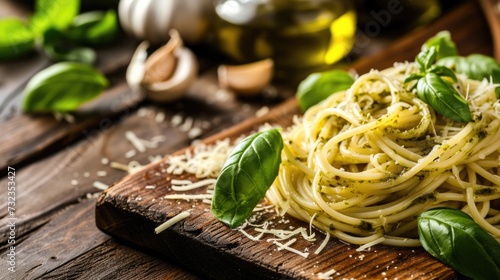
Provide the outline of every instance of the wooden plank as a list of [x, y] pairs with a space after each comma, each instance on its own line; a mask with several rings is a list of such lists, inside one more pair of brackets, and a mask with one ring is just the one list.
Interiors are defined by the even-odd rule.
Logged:
[[[169, 181], [174, 176], [157, 176], [166, 166], [160, 162], [123, 179], [99, 196], [95, 221], [100, 229], [121, 240], [146, 249], [167, 259], [180, 261], [187, 267], [215, 279], [222, 278], [234, 278], [253, 279], [257, 277], [276, 278], [302, 278], [307, 279], [317, 277], [318, 273], [327, 271], [333, 268], [338, 272], [333, 276], [340, 278], [388, 278], [453, 279], [458, 275], [452, 270], [434, 259], [422, 249], [395, 248], [386, 246], [375, 246], [369, 252], [357, 252], [354, 247], [332, 239], [320, 255], [311, 254], [307, 259], [287, 251], [272, 250], [270, 243], [264, 241], [258, 242], [251, 241], [241, 233], [230, 229], [217, 221], [209, 211], [209, 205], [197, 202], [173, 201], [162, 199], [164, 195], [171, 193]], [[413, 60], [421, 45], [427, 38], [444, 29], [450, 30], [462, 54], [477, 52], [491, 54], [491, 41], [476, 2], [468, 2], [427, 29], [415, 32], [388, 48], [384, 52], [362, 60], [353, 66], [361, 74], [372, 68], [382, 68], [391, 66], [394, 61]], [[248, 134], [260, 124], [266, 121], [282, 124], [290, 123], [291, 115], [298, 112], [293, 99], [271, 111], [269, 115], [248, 121], [206, 140], [206, 143], [227, 137], [237, 137], [244, 133]], [[190, 210], [191, 216], [158, 235], [154, 235], [154, 227], [184, 210]], [[312, 244], [299, 239], [293, 246], [314, 252], [325, 236], [317, 232], [317, 241]], [[290, 217], [290, 223], [286, 225], [296, 227], [305, 225]], [[260, 218], [256, 223], [277, 218], [274, 215], [270, 214]], [[156, 185], [153, 190], [145, 189], [145, 185]], [[184, 174], [179, 178], [194, 178]], [[464, 21], [472, 24], [463, 25]], [[204, 192], [199, 190], [192, 193]]]
[[[186, 279], [200, 279], [196, 275], [164, 262], [154, 257], [133, 249], [118, 244], [96, 228], [94, 222], [95, 198], [83, 200], [79, 203], [67, 207], [56, 214], [52, 220], [27, 236], [30, 241], [23, 240], [16, 245], [17, 259], [16, 271], [12, 279], [89, 279], [120, 278], [125, 275], [130, 279], [163, 279], [167, 274]], [[0, 262], [0, 269], [7, 272], [7, 262]]]
[[[193, 91], [185, 98], [176, 103], [161, 106], [149, 105], [135, 111], [123, 111], [116, 122], [109, 118], [102, 118], [99, 127], [91, 128], [81, 128], [77, 131], [82, 141], [65, 147], [62, 151], [21, 169], [17, 174], [16, 180], [22, 191], [18, 193], [17, 200], [19, 206], [16, 210], [20, 220], [24, 214], [29, 220], [40, 212], [47, 212], [51, 209], [57, 209], [97, 190], [92, 185], [95, 180], [110, 184], [122, 178], [126, 173], [112, 168], [107, 164], [102, 164], [101, 160], [105, 158], [109, 161], [124, 163], [134, 160], [146, 165], [149, 155], [164, 155], [189, 145], [195, 138], [208, 136], [251, 117], [264, 105], [270, 106], [284, 100], [278, 97], [261, 100], [252, 104], [247, 100], [240, 100], [227, 92], [213, 94], [220, 89], [213, 78], [214, 72], [210, 71], [200, 77], [193, 87]], [[158, 147], [143, 153], [136, 151], [137, 155], [132, 158], [127, 158], [126, 153], [134, 148], [125, 137], [126, 131], [133, 131], [138, 137], [148, 140], [156, 136], [163, 136], [169, 139], [158, 143]], [[6, 201], [0, 201], [0, 217], [5, 217], [7, 209]], [[188, 134], [191, 127], [197, 127], [200, 134], [194, 138]], [[176, 125], [172, 124], [173, 118], [180, 119], [180, 123]], [[108, 175], [101, 177], [96, 175], [102, 170]], [[0, 194], [5, 196], [8, 190], [2, 187]], [[0, 182], [7, 185], [7, 178], [3, 178]], [[44, 192], [45, 189], [50, 189], [50, 192]], [[127, 88], [124, 84], [120, 88]]]
[[[87, 250], [86, 246], [80, 247], [80, 243], [67, 242], [76, 239], [88, 240], [87, 245], [97, 246], [110, 238], [90, 226], [94, 212], [94, 205], [93, 201], [87, 201], [80, 204], [81, 207], [75, 207], [69, 208], [63, 213], [44, 226], [42, 231], [38, 231], [30, 237], [37, 242], [22, 244], [16, 244], [16, 274], [27, 279], [33, 279], [38, 277], [43, 274], [56, 268], [67, 261]], [[0, 267], [7, 272], [7, 262], [1, 262]], [[68, 231], [66, 227], [69, 223], [74, 227], [72, 231]], [[39, 246], [42, 244], [46, 244], [46, 246]]]
[[155, 257], [125, 246], [112, 240], [108, 240], [99, 246], [94, 248], [74, 259], [41, 276], [37, 279], [126, 279], [163, 279], [167, 276], [174, 279], [197, 280], [202, 278], [196, 275], [171, 264], [165, 262]]
[[[50, 266], [51, 261], [41, 263], [43, 267], [37, 270], [37, 277], [46, 274], [57, 276], [66, 273], [71, 267], [79, 265], [75, 258], [83, 259], [90, 258], [100, 250], [100, 244], [89, 245], [90, 240], [81, 237], [77, 231], [79, 220], [71, 219], [72, 214], [59, 218], [58, 213], [70, 205], [85, 203], [87, 194], [91, 196], [101, 191], [93, 187], [93, 182], [98, 181], [109, 184], [122, 178], [127, 172], [111, 168], [108, 163], [102, 164], [103, 157], [110, 162], [127, 163], [133, 159], [143, 164], [149, 163], [148, 157], [173, 152], [188, 145], [199, 137], [211, 135], [252, 116], [264, 105], [271, 106], [284, 100], [280, 96], [241, 100], [227, 92], [220, 92], [214, 77], [214, 71], [210, 71], [200, 77], [189, 94], [185, 98], [174, 104], [157, 105], [145, 104], [139, 110], [123, 111], [115, 121], [109, 120], [101, 123], [103, 127], [85, 128], [80, 131], [82, 135], [79, 141], [44, 159], [17, 170], [15, 179], [18, 189], [16, 196], [16, 241], [20, 247], [38, 247], [46, 252], [57, 252], [57, 247], [51, 247], [50, 243], [41, 241], [37, 236], [47, 230], [46, 226], [61, 223], [61, 230], [52, 232], [54, 239], [63, 238], [72, 241], [74, 246], [86, 249], [78, 254], [66, 256], [65, 263], [54, 268]], [[157, 136], [164, 136], [168, 139], [158, 143], [158, 148], [150, 148], [144, 153], [139, 152], [131, 158], [126, 158], [126, 153], [135, 147], [125, 138], [126, 131], [132, 131], [140, 138], [149, 140]], [[0, 251], [5, 252], [8, 233], [7, 201], [0, 201]], [[108, 264], [109, 273], [116, 275], [122, 273], [133, 274], [132, 272]], [[25, 266], [32, 267], [40, 264], [39, 258], [34, 257], [25, 258]], [[199, 127], [201, 135], [193, 138], [188, 132], [191, 127]], [[88, 225], [96, 230], [93, 215], [87, 215]], [[0, 188], [0, 197], [6, 197], [8, 188]], [[151, 277], [171, 271], [157, 270]], [[2, 178], [0, 184], [7, 185], [7, 178]], [[181, 277], [191, 278], [191, 274], [187, 273]], [[90, 249], [89, 255], [82, 252]], [[104, 171], [106, 176], [98, 176]], [[177, 273], [184, 273], [180, 269]]]

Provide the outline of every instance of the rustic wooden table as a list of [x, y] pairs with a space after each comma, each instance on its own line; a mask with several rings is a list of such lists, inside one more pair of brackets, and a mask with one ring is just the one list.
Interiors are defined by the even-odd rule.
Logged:
[[[145, 165], [155, 156], [164, 156], [257, 115], [261, 114], [293, 96], [293, 87], [276, 85], [267, 94], [253, 98], [237, 98], [231, 94], [220, 90], [216, 81], [215, 67], [220, 61], [217, 56], [195, 49], [201, 63], [200, 76], [183, 99], [171, 104], [156, 104], [140, 98], [127, 87], [124, 77], [127, 65], [138, 42], [123, 35], [120, 42], [99, 50], [97, 67], [110, 79], [111, 85], [99, 99], [86, 106], [74, 114], [75, 121], [59, 121], [50, 115], [29, 115], [21, 113], [19, 107], [20, 95], [29, 78], [52, 63], [41, 54], [14, 61], [0, 63], [0, 168], [0, 234], [0, 250], [1, 254], [0, 279], [196, 279], [203, 278], [190, 270], [119, 242], [99, 230], [95, 224], [95, 212], [96, 198], [100, 192], [94, 185], [98, 182], [108, 185], [120, 180], [127, 172], [111, 168], [110, 162], [128, 163], [133, 160]], [[353, 66], [361, 72], [374, 67], [385, 67], [398, 60], [414, 56], [423, 40], [444, 28], [451, 29], [462, 53], [481, 52], [491, 55], [491, 44], [488, 30], [477, 5], [473, 0], [445, 12], [453, 16], [444, 16], [426, 30], [420, 29], [398, 39], [372, 38], [372, 44], [361, 51], [361, 58], [355, 58]], [[124, 137], [129, 130], [139, 137], [148, 140], [160, 135], [165, 138], [143, 153], [127, 154], [133, 147]], [[7, 187], [9, 168], [15, 171], [16, 190], [14, 216], [8, 214]], [[25, 16], [29, 11], [12, 1], [1, 1], [0, 6], [0, 17], [11, 15]], [[15, 244], [15, 272], [9, 272], [9, 254]], [[457, 18], [463, 17], [467, 26], [460, 24]], [[12, 235], [16, 244], [7, 243]], [[382, 49], [388, 43], [392, 43], [388, 48]], [[469, 39], [472, 34], [474, 43]]]

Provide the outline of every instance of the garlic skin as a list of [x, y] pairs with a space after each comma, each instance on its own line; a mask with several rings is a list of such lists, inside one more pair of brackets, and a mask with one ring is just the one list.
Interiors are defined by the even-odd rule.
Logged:
[[269, 84], [273, 78], [274, 68], [274, 63], [272, 59], [264, 59], [264, 60], [242, 65], [220, 65], [218, 68], [218, 78], [220, 87], [233, 91], [237, 94], [244, 96], [252, 96], [261, 93]]
[[176, 100], [185, 95], [190, 85], [193, 83], [197, 76], [198, 66], [195, 55], [188, 49], [186, 48], [180, 48], [176, 54], [178, 61], [177, 66], [170, 79], [163, 82], [153, 83], [143, 83], [142, 85], [149, 99], [159, 102], [167, 102]]
[[186, 94], [190, 85], [196, 80], [198, 69], [198, 63], [196, 58], [192, 51], [183, 46], [181, 38], [176, 30], [170, 30], [171, 38], [168, 43], [158, 49], [148, 57], [147, 50], [149, 46], [149, 42], [145, 41], [140, 44], [136, 50], [127, 69], [126, 78], [127, 82], [131, 88], [145, 94], [147, 98], [157, 102], [168, 102], [176, 100], [180, 98]]
[[184, 40], [189, 43], [198, 43], [205, 39], [211, 24], [213, 15], [213, 0], [120, 0], [118, 7], [118, 14], [121, 25], [125, 32], [139, 39], [148, 41], [154, 44], [159, 44], [167, 42], [169, 37], [169, 30], [176, 29]]

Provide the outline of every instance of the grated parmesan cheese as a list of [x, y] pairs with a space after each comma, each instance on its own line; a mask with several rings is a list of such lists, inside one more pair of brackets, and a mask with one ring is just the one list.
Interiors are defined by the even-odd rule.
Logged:
[[277, 241], [274, 241], [273, 244], [277, 245], [280, 249], [277, 250], [284, 249], [291, 252], [301, 256], [305, 258], [307, 258], [309, 254], [308, 252], [302, 252], [294, 248], [290, 247], [285, 244], [283, 244]]
[[158, 123], [162, 123], [165, 119], [165, 113], [163, 112], [158, 112], [155, 117], [155, 121]]
[[171, 181], [172, 184], [171, 189], [175, 191], [187, 191], [207, 186], [212, 187], [214, 186], [217, 180], [215, 179], [206, 179], [193, 183], [192, 181], [188, 180], [175, 180], [175, 179]]
[[126, 131], [125, 134], [126, 139], [129, 140], [129, 141], [135, 148], [137, 150], [140, 152], [145, 152], [146, 150], [146, 148], [141, 139], [137, 137], [137, 136], [134, 132], [130, 131]]
[[183, 211], [178, 214], [155, 228], [155, 233], [158, 234], [177, 223], [186, 218], [190, 216], [190, 213], [187, 211]]
[[129, 168], [127, 167], [129, 166], [118, 162], [111, 162], [110, 165], [110, 167], [116, 169], [128, 172]]
[[383, 237], [381, 237], [377, 239], [362, 245], [358, 248], [356, 250], [357, 252], [364, 251], [371, 247], [384, 241], [386, 239]]
[[134, 149], [132, 149], [128, 151], [125, 153], [125, 157], [128, 158], [126, 159], [134, 157], [136, 154], [136, 150]]
[[337, 272], [336, 270], [332, 268], [332, 269], [329, 270], [325, 272], [321, 272], [317, 274], [318, 278], [321, 279], [333, 279], [332, 275]]
[[321, 244], [315, 251], [315, 252], [313, 253], [318, 254], [324, 249], [328, 242], [330, 238], [330, 233], [328, 232], [326, 232], [326, 234], [325, 238]]
[[164, 198], [167, 199], [180, 199], [188, 201], [193, 200], [211, 199], [213, 195], [209, 194], [171, 194], [169, 195], [165, 195]]
[[96, 182], [93, 182], [93, 187], [94, 187], [101, 190], [105, 190], [109, 187], [108, 185], [98, 181], [94, 181]]

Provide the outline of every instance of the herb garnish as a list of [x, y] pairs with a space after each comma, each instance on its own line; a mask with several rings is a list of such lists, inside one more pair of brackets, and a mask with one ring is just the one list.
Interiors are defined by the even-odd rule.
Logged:
[[310, 107], [325, 99], [332, 94], [349, 88], [354, 83], [354, 79], [348, 72], [341, 70], [330, 70], [332, 71], [320, 72], [311, 74], [307, 77], [299, 84], [296, 95], [300, 107], [302, 111], [306, 111]]
[[23, 111], [28, 112], [66, 112], [74, 110], [86, 102], [94, 98], [102, 92], [102, 90], [108, 86], [108, 82], [105, 77], [91, 66], [83, 63], [67, 62], [62, 62], [53, 65], [37, 73], [28, 83], [23, 94]]
[[[464, 99], [453, 86], [452, 83], [457, 81], [454, 73], [465, 74], [469, 79], [478, 80], [488, 79], [496, 84], [500, 84], [500, 64], [494, 59], [488, 56], [480, 54], [473, 54], [466, 57], [458, 56], [458, 52], [456, 47], [452, 40], [448, 31], [443, 31], [426, 41], [422, 47], [422, 51], [416, 57], [415, 62], [419, 68], [419, 73], [410, 75], [405, 81], [405, 83], [417, 80], [416, 87], [418, 97], [428, 104], [441, 115], [455, 121], [469, 122], [471, 119], [470, 110], [467, 103]], [[495, 89], [496, 96], [500, 98], [500, 86]]]
[[450, 266], [458, 272], [473, 279], [500, 279], [500, 244], [489, 234], [482, 228], [469, 216], [465, 213], [457, 209], [447, 208], [437, 208], [425, 211], [418, 216], [418, 228], [419, 238], [425, 250], [438, 259]]
[[212, 213], [221, 221], [234, 228], [243, 223], [251, 214], [256, 205], [264, 198], [265, 194], [277, 176], [281, 160], [281, 152], [283, 148], [283, 141], [280, 133], [277, 128], [250, 135], [236, 146], [226, 161], [217, 179], [211, 206]]
[[0, 19], [0, 59], [10, 59], [20, 57], [35, 50], [37, 43], [41, 44], [41, 50], [51, 59], [55, 61], [76, 61], [93, 64], [95, 55], [92, 49], [83, 47], [80, 45], [99, 45], [108, 43], [115, 38], [118, 32], [118, 22], [115, 10], [103, 11], [95, 11], [79, 14], [80, 6], [80, 0], [55, 1], [51, 0], [36, 0], [35, 5], [35, 11], [31, 18], [26, 22], [16, 18]]
[[467, 102], [458, 92], [451, 83], [458, 81], [452, 70], [444, 66], [434, 64], [439, 52], [436, 46], [427, 47], [425, 44], [423, 49], [416, 57], [415, 62], [419, 69], [419, 73], [412, 74], [405, 79], [405, 83], [417, 80], [416, 86], [416, 92], [418, 97], [434, 109], [439, 114], [454, 121], [467, 122], [471, 122], [471, 113]]
[[[491, 79], [493, 83], [500, 84], [500, 64], [496, 60], [491, 57], [485, 55], [479, 54], [473, 54], [466, 57], [458, 56], [452, 56], [441, 59], [437, 61], [437, 65], [442, 65], [454, 70], [455, 72], [459, 73], [464, 74], [470, 79], [476, 80]], [[500, 86], [495, 89], [497, 97], [500, 97]]]
[[0, 20], [0, 60], [15, 59], [23, 56], [33, 51], [35, 44], [35, 38], [33, 34], [26, 24], [19, 19], [15, 18], [10, 18], [6, 19]]
[[78, 63], [64, 63], [56, 64], [39, 72], [28, 83], [23, 94], [23, 102], [22, 107], [24, 112], [65, 112], [75, 110], [81, 105], [99, 95], [108, 84], [107, 79], [90, 65], [96, 61], [96, 52], [87, 45], [98, 45], [108, 43], [115, 38], [118, 32], [118, 22], [115, 10], [96, 11], [79, 14], [80, 0], [55, 1], [51, 0], [36, 0], [35, 5], [35, 12], [28, 22], [24, 22], [19, 19], [0, 19], [0, 59], [8, 59], [17, 58], [34, 51], [37, 46], [53, 61], [74, 62]]

